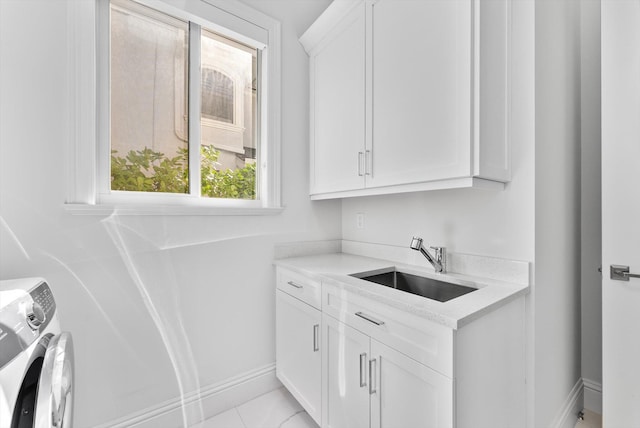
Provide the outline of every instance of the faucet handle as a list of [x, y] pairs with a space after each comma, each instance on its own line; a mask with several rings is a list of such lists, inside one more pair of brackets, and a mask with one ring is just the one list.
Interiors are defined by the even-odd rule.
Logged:
[[436, 255], [436, 257], [441, 257], [445, 254], [446, 250], [446, 247], [430, 246], [429, 248], [433, 249]]
[[440, 272], [445, 272], [446, 270], [446, 247], [442, 247], [432, 246], [430, 248], [434, 250], [435, 261], [436, 260], [442, 267], [442, 271]]

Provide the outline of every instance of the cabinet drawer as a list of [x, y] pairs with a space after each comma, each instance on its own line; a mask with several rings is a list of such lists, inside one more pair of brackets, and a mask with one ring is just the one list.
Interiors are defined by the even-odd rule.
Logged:
[[340, 289], [336, 287], [325, 285], [323, 292], [322, 306], [323, 312], [362, 332], [442, 374], [450, 378], [454, 378], [453, 367], [453, 331], [448, 328], [373, 300]]
[[320, 291], [321, 289], [320, 282], [298, 273], [281, 268], [277, 268], [277, 288], [290, 295], [297, 298], [306, 303], [318, 309], [321, 309], [321, 300]]

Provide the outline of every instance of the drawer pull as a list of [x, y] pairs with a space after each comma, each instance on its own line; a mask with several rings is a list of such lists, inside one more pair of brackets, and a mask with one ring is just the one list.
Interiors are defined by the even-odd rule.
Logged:
[[376, 360], [375, 358], [371, 360], [370, 359], [369, 364], [370, 379], [369, 386], [369, 392], [370, 394], [374, 394], [377, 392], [375, 382], [376, 384], [375, 378], [376, 380]]
[[366, 353], [362, 353], [361, 355], [360, 353], [360, 387], [366, 387], [367, 385], [366, 379], [367, 375], [366, 372], [366, 365], [367, 355]]
[[319, 343], [318, 339], [319, 333], [319, 324], [315, 324], [313, 327], [313, 351], [315, 352], [319, 351]]
[[302, 289], [303, 287], [302, 285], [296, 284], [296, 283], [292, 281], [289, 281], [286, 283], [298, 289]]
[[379, 326], [384, 325], [384, 321], [381, 321], [377, 319], [365, 314], [362, 312], [356, 312], [355, 315], [364, 319], [370, 322]]

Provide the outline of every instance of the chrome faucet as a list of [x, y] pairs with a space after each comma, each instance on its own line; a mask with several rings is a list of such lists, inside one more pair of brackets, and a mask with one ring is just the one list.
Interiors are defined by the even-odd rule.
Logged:
[[424, 257], [429, 261], [434, 268], [436, 272], [441, 273], [445, 273], [446, 263], [446, 247], [431, 247], [434, 251], [434, 256], [431, 255], [428, 250], [424, 248], [422, 244], [423, 240], [418, 237], [413, 237], [410, 246], [411, 249], [421, 252]]

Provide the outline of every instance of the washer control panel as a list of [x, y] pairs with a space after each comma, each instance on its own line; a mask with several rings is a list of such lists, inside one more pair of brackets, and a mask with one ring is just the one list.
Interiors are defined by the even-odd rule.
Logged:
[[54, 314], [56, 307], [50, 288], [46, 282], [43, 282], [34, 289], [29, 292], [33, 300], [31, 310], [28, 314], [27, 323], [34, 329], [39, 328], [43, 329]]
[[56, 309], [56, 305], [49, 287], [45, 281], [41, 280], [28, 286], [32, 288], [18, 287], [14, 289], [1, 288], [0, 293], [0, 369], [11, 361], [24, 350], [30, 346], [40, 336], [40, 332], [45, 329], [52, 319]]

